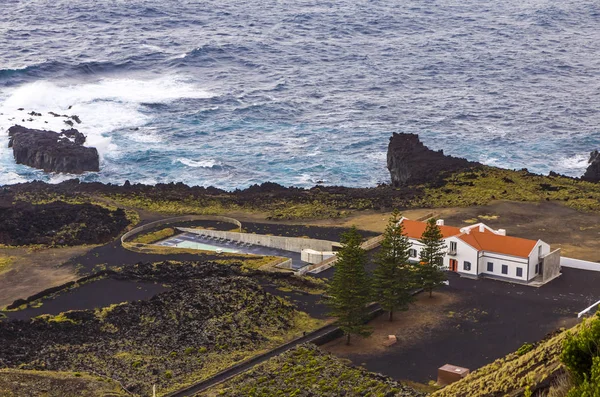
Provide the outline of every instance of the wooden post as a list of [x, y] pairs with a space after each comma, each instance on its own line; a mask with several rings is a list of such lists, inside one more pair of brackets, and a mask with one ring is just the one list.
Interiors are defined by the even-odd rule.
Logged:
[[156, 397], [156, 384], [153, 384], [153, 397]]

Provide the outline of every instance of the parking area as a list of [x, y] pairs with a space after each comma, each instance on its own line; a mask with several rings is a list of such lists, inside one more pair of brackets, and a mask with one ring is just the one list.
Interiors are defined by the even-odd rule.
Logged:
[[[562, 276], [543, 287], [536, 288], [492, 280], [469, 280], [449, 273], [449, 286], [442, 287], [431, 299], [422, 293], [408, 312], [397, 313], [395, 322], [389, 323], [384, 315], [372, 322], [375, 331], [372, 336], [363, 340], [355, 337], [352, 346], [347, 347], [339, 339], [328, 344], [323, 347], [339, 356], [349, 358], [355, 365], [362, 365], [371, 371], [380, 372], [398, 379], [425, 382], [436, 378], [437, 368], [448, 363], [469, 368], [473, 370], [518, 349], [524, 342], [534, 342], [563, 327], [570, 327], [577, 323], [577, 313], [600, 299], [600, 273], [573, 269], [562, 269]], [[383, 347], [383, 342], [389, 333], [397, 335], [399, 342], [391, 347]]]

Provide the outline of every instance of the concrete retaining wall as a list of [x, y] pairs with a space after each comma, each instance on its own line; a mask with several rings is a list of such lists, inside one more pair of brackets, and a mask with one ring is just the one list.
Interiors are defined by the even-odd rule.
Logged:
[[272, 248], [300, 253], [304, 249], [311, 249], [319, 251], [333, 251], [333, 246], [339, 246], [340, 244], [332, 241], [304, 238], [276, 236], [272, 236], [248, 233], [230, 232], [202, 229], [196, 229], [179, 227], [176, 229], [186, 232], [226, 239]]
[[233, 224], [238, 227], [241, 232], [242, 226], [241, 222], [233, 218], [215, 215], [189, 215], [187, 216], [183, 216], [165, 219], [152, 222], [133, 229], [122, 236], [121, 241], [123, 244], [129, 238], [146, 231], [154, 229], [160, 226], [166, 226], [172, 224], [193, 221], [204, 220], [219, 221]]
[[320, 251], [316, 251], [311, 249], [303, 249], [301, 253], [301, 261], [312, 264], [317, 264], [336, 255], [336, 253], [332, 251], [328, 251], [324, 252]]
[[561, 267], [573, 268], [578, 269], [594, 271], [600, 271], [600, 263], [596, 262], [585, 261], [572, 258], [564, 257], [560, 257], [560, 263]]
[[561, 263], [560, 248], [545, 255], [542, 259], [543, 263], [542, 267], [543, 271], [543, 282], [545, 283], [559, 276], [560, 272]]

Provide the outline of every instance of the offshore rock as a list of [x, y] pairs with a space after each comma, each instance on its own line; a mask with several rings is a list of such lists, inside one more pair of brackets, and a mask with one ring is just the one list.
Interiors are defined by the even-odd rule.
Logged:
[[18, 164], [22, 164], [49, 172], [55, 172], [79, 174], [88, 171], [99, 171], [99, 156], [96, 148], [82, 146], [86, 139], [82, 133], [75, 129], [64, 130], [60, 132], [31, 129], [16, 125], [9, 129], [9, 142], [8, 147], [12, 147], [15, 160]]
[[465, 159], [444, 155], [443, 150], [435, 151], [428, 148], [419, 140], [418, 134], [400, 133], [394, 133], [390, 140], [387, 155], [387, 167], [390, 173], [392, 184], [395, 187], [420, 185], [426, 183], [438, 182], [446, 174], [463, 171], [482, 165], [475, 162], [471, 162]]
[[590, 155], [590, 159], [588, 161], [588, 167], [585, 172], [581, 179], [586, 181], [593, 182], [600, 182], [600, 154], [598, 150], [594, 150]]

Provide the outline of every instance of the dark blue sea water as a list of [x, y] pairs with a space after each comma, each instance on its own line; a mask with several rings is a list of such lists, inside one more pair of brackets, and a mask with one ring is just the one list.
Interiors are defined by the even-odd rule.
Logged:
[[[598, 1], [511, 0], [492, 2], [473, 0], [194, 1], [124, 0], [2, 0], [0, 16], [0, 135], [14, 123], [47, 128], [65, 128], [63, 120], [46, 115], [49, 111], [79, 115], [90, 146], [97, 146], [102, 155], [101, 172], [83, 175], [83, 180], [121, 183], [125, 181], [149, 183], [179, 181], [196, 185], [212, 185], [230, 189], [270, 180], [287, 185], [309, 186], [319, 182], [366, 187], [389, 179], [384, 160], [388, 139], [393, 131], [418, 133], [429, 147], [489, 164], [546, 173], [551, 170], [576, 176], [584, 171], [589, 151], [600, 146], [600, 5]], [[61, 181], [69, 176], [47, 174], [14, 164], [11, 152], [0, 139], [0, 185], [34, 179]], [[33, 110], [45, 114], [30, 123], [25, 113]]]

